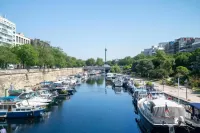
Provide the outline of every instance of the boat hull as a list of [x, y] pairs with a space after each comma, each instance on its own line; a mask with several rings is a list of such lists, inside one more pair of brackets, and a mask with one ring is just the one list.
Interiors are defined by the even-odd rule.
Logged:
[[0, 116], [4, 116], [3, 115], [7, 118], [24, 118], [37, 117], [41, 117], [44, 112], [44, 109], [40, 109], [42, 110], [30, 111], [19, 112], [21, 111], [17, 112], [18, 111], [14, 112], [0, 112]]
[[[169, 126], [167, 125], [154, 125], [147, 120], [146, 117], [144, 117], [139, 108], [137, 109], [139, 116], [140, 127], [143, 128], [141, 129], [148, 133], [167, 133], [171, 132], [169, 130]], [[175, 133], [176, 132], [186, 133], [188, 132], [184, 126], [179, 126], [178, 125], [174, 126]]]

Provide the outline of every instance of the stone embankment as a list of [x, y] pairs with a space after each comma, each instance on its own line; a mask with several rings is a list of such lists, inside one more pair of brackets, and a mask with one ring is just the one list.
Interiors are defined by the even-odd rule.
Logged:
[[12, 83], [15, 89], [21, 89], [26, 87], [30, 87], [34, 86], [43, 81], [53, 81], [57, 80], [57, 78], [62, 76], [66, 76], [79, 73], [79, 72], [83, 72], [83, 69], [81, 68], [65, 68], [61, 69], [29, 69], [31, 70], [24, 69], [6, 70], [0, 70], [0, 96], [4, 96], [5, 92], [5, 90], [9, 88]]

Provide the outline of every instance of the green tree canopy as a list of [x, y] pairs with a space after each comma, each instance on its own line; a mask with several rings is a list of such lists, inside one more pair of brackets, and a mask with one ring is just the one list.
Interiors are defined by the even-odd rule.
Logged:
[[38, 62], [38, 54], [39, 56], [38, 52], [32, 45], [28, 44], [23, 44], [25, 45], [16, 46], [14, 49], [14, 51], [19, 59], [21, 63], [22, 65], [23, 63], [23, 67], [24, 69], [24, 65], [29, 66], [33, 66], [37, 64]]
[[57, 67], [61, 67], [59, 68], [64, 67], [66, 66], [66, 57], [67, 55], [62, 51], [63, 50], [57, 47], [53, 47], [52, 50], [52, 51], [54, 58], [56, 68]]
[[135, 67], [136, 71], [137, 72], [139, 73], [143, 76], [147, 76], [150, 70], [151, 70], [155, 67], [154, 66], [151, 60], [143, 59], [141, 61], [140, 59]]
[[177, 76], [185, 76], [189, 74], [189, 71], [186, 67], [182, 66], [178, 66], [176, 69]]
[[95, 59], [91, 58], [87, 60], [86, 61], [86, 65], [89, 66], [94, 66], [95, 64]]
[[104, 62], [102, 58], [97, 58], [96, 63], [96, 65], [101, 66], [105, 63]]
[[113, 65], [115, 66], [111, 66], [111, 72], [116, 73], [120, 73], [121, 71], [120, 67], [117, 65]]
[[182, 66], [189, 67], [190, 65], [189, 61], [190, 57], [192, 54], [188, 52], [184, 52], [182, 53], [177, 53], [175, 56], [175, 66], [177, 67], [178, 66]]
[[122, 66], [127, 65], [131, 65], [133, 63], [133, 59], [129, 56], [125, 57], [124, 59], [120, 59], [118, 63], [118, 65]]
[[6, 68], [7, 66], [5, 65], [10, 64], [14, 64], [19, 62], [18, 58], [16, 54], [12, 52], [12, 48], [10, 46], [6, 45], [2, 45], [1, 47], [0, 45], [0, 54], [1, 52], [0, 57], [0, 64], [2, 68]]

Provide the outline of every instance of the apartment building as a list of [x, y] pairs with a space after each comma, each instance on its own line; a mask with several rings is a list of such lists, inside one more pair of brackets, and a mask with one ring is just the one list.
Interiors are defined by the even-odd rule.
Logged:
[[26, 37], [25, 37], [23, 33], [17, 33], [16, 36], [16, 45], [30, 44], [31, 43], [31, 39], [30, 39]]
[[15, 23], [14, 23], [10, 21], [4, 17], [0, 16], [0, 45], [4, 44], [8, 44], [15, 45], [15, 41], [16, 27]]

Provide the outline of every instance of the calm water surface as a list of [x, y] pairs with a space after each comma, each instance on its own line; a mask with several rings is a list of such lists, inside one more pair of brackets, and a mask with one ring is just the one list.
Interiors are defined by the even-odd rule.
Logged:
[[134, 112], [134, 108], [132, 104], [132, 97], [126, 92], [122, 88], [114, 89], [110, 86], [106, 86], [105, 82], [103, 77], [94, 77], [93, 79], [89, 79], [86, 83], [84, 83], [80, 86], [76, 86], [77, 92], [67, 100], [65, 100], [57, 106], [52, 106], [48, 117], [39, 120], [35, 120], [11, 121], [7, 123], [1, 124], [7, 128], [7, 132], [12, 133], [136, 133], [140, 132], [139, 128], [135, 120], [136, 116]]

